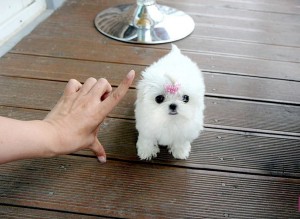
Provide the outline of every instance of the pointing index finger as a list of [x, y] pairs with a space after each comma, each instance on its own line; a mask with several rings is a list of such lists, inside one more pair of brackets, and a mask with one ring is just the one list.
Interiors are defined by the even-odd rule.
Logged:
[[135, 74], [134, 70], [131, 70], [123, 80], [117, 89], [116, 89], [103, 101], [101, 105], [101, 109], [102, 115], [106, 115], [105, 116], [112, 111], [114, 107], [118, 104], [123, 97], [124, 97], [133, 81], [135, 76]]

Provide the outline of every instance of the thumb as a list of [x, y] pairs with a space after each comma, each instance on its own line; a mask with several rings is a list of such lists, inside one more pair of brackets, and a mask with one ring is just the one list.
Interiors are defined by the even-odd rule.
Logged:
[[90, 149], [94, 152], [98, 159], [101, 163], [106, 163], [106, 155], [105, 150], [103, 146], [96, 137], [95, 140], [93, 144], [91, 145]]

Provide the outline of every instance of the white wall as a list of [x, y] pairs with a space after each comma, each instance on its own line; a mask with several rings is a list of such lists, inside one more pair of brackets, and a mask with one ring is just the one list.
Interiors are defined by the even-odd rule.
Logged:
[[4, 0], [0, 1], [0, 25], [1, 25], [8, 20], [14, 16], [22, 10], [28, 5], [32, 3], [35, 0]]
[[2, 56], [12, 49], [20, 40], [31, 32], [38, 24], [46, 19], [59, 7], [63, 4], [65, 0], [0, 0], [0, 57]]
[[42, 13], [46, 10], [46, 0], [1, 0], [0, 3], [0, 46], [3, 44], [22, 29], [36, 18]]

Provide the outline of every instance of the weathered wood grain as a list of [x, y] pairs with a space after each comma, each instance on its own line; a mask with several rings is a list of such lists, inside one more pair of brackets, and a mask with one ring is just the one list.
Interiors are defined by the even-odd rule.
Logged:
[[[204, 132], [193, 142], [191, 154], [189, 159], [185, 161], [174, 160], [164, 147], [161, 147], [161, 152], [153, 162], [177, 166], [207, 169], [259, 174], [282, 176], [300, 177], [300, 169], [299, 154], [300, 138], [274, 135], [265, 135], [247, 132], [230, 131], [206, 128]], [[130, 120], [108, 118], [102, 123], [98, 137], [101, 142], [104, 146], [109, 159], [121, 159], [129, 161], [138, 161], [135, 143], [136, 143], [138, 134], [135, 128], [135, 122]], [[4, 116], [22, 120], [30, 120], [43, 119], [49, 111], [34, 110], [9, 107], [0, 107], [0, 116]], [[94, 155], [89, 151], [80, 151], [79, 154], [86, 155]]]
[[[208, 127], [225, 128], [235, 129], [234, 130], [263, 132], [279, 134], [284, 134], [296, 136], [300, 136], [300, 113], [299, 106], [255, 102], [251, 101], [247, 101], [209, 97], [205, 100], [206, 107], [205, 114], [205, 122]], [[53, 107], [63, 93], [66, 82], [49, 81], [20, 78], [0, 77], [0, 105], [34, 109], [49, 110]], [[136, 97], [136, 91], [131, 89], [124, 98], [111, 113], [110, 116], [121, 118], [125, 118], [134, 119], [134, 104]]]
[[[244, 11], [267, 12], [273, 12], [285, 14], [300, 14], [299, 4], [299, 2], [295, 1], [283, 1], [285, 2], [279, 1], [275, 1], [275, 2], [271, 0], [267, 1], [250, 1], [228, 0], [217, 0], [213, 1], [207, 0], [189, 0], [184, 3], [198, 6], [203, 5], [203, 7], [206, 6], [206, 7], [211, 6], [211, 8], [226, 9], [232, 9]], [[171, 0], [160, 0], [159, 2], [162, 4], [184, 4], [180, 2], [175, 2]], [[180, 6], [183, 7], [185, 6]]]
[[[300, 59], [296, 55], [300, 53], [300, 44], [299, 48], [295, 47], [290, 47], [279, 45], [262, 44], [246, 42], [224, 41], [226, 40], [211, 38], [210, 39], [198, 37], [191, 35], [188, 41], [179, 41], [175, 43], [183, 50], [188, 51], [198, 52], [206, 54], [220, 55], [238, 57], [243, 57], [247, 58], [268, 60], [286, 62], [292, 62], [299, 63]], [[122, 46], [125, 45], [120, 42], [114, 41], [108, 41], [106, 37], [103, 36], [99, 37], [99, 32], [97, 32], [93, 26], [91, 26], [76, 28], [73, 26], [65, 26], [67, 24], [45, 23], [31, 35], [31, 41], [36, 41], [36, 38], [46, 39], [53, 38], [53, 40], [57, 39], [72, 39], [73, 42], [80, 45], [83, 42], [87, 42], [101, 44], [106, 44]], [[170, 45], [160, 45], [159, 48], [168, 49]], [[137, 45], [132, 45], [129, 47], [137, 47]], [[282, 32], [288, 32], [287, 30]]]
[[[182, 2], [167, 0], [158, 1], [159, 4], [167, 5], [184, 11], [189, 14], [194, 15], [206, 15], [216, 17], [229, 18], [237, 20], [242, 22], [252, 20], [256, 22], [252, 24], [255, 25], [261, 22], [265, 24], [285, 23], [287, 27], [281, 27], [284, 28], [299, 25], [298, 21], [300, 12], [299, 8], [297, 7], [299, 3], [281, 4], [274, 4], [276, 8], [284, 9], [284, 7], [297, 11], [296, 13], [289, 13], [292, 11], [285, 11], [285, 13], [274, 13], [274, 11], [267, 12], [267, 11], [262, 12], [258, 10], [246, 10], [247, 5], [250, 5], [249, 2], [241, 3], [225, 1], [211, 1], [195, 0], [191, 1], [189, 0]], [[77, 0], [73, 1], [68, 1], [61, 9], [56, 12], [57, 16], [64, 16], [62, 12], [67, 9], [71, 17], [75, 13], [81, 12], [89, 12], [90, 16], [104, 9], [114, 6], [122, 4], [131, 4], [136, 2], [129, 0], [102, 1]], [[264, 3], [260, 4], [256, 4], [256, 7], [263, 7], [267, 8], [269, 5]], [[243, 5], [243, 8], [237, 8], [242, 5]], [[230, 5], [231, 5], [236, 8], [231, 8]], [[55, 21], [55, 18], [51, 19]], [[88, 16], [87, 13], [84, 15]]]
[[300, 179], [292, 179], [264, 177], [203, 171], [197, 170], [136, 163], [110, 161], [104, 165], [99, 164], [96, 159], [70, 156], [63, 156], [58, 158], [24, 161], [0, 166], [0, 203], [22, 205], [59, 210], [67, 209], [71, 212], [75, 212], [106, 216], [133, 218], [184, 218], [194, 218], [203, 216], [211, 218], [234, 217], [252, 218], [255, 211], [255, 218], [265, 218], [269, 216], [280, 217], [296, 218], [298, 214], [297, 207], [298, 195], [300, 191]]
[[[222, 40], [226, 42], [229, 41], [232, 45], [232, 42], [251, 43], [255, 45], [257, 44], [278, 45], [285, 46], [289, 48], [294, 47], [299, 48], [300, 44], [299, 33], [294, 33], [289, 30], [279, 31], [272, 33], [272, 37], [270, 37], [269, 32], [265, 29], [271, 29], [271, 27], [266, 27], [263, 29], [258, 29], [262, 25], [253, 26], [253, 22], [249, 21], [245, 22], [235, 22], [234, 18], [231, 19], [229, 18], [216, 17], [205, 15], [197, 16], [192, 16], [196, 22], [196, 28], [193, 32], [191, 36], [195, 38], [203, 39], [209, 39]], [[92, 39], [99, 40], [100, 33], [96, 34], [91, 31], [96, 31], [93, 27], [92, 18], [90, 17], [84, 18], [87, 20], [86, 23], [79, 22], [72, 22], [72, 19], [67, 19], [67, 16], [64, 23], [58, 22], [60, 21], [50, 20], [46, 21], [44, 25], [58, 25], [56, 30], [60, 28], [59, 26], [62, 26], [67, 29], [80, 29], [71, 37], [77, 38], [81, 36], [87, 37], [87, 33], [93, 33], [93, 35], [89, 34], [87, 38]], [[37, 34], [41, 34], [41, 30], [49, 32], [47, 28], [43, 28], [41, 27], [33, 33]], [[110, 41], [107, 37], [100, 40], [106, 42]], [[120, 42], [112, 41], [110, 43], [117, 44]], [[65, 32], [60, 35], [64, 34], [65, 37], [68, 33], [64, 31]], [[161, 47], [165, 47], [162, 44]]]
[[[46, 57], [39, 57], [27, 55], [9, 54], [0, 60], [1, 75], [16, 77], [24, 77], [36, 79], [41, 79], [55, 81], [67, 81], [74, 77], [83, 83], [87, 78], [92, 77], [98, 78], [103, 77], [107, 79], [112, 85], [117, 86], [122, 80], [126, 73], [133, 69], [137, 72], [136, 79], [133, 86], [135, 86], [136, 81], [140, 79], [140, 72], [144, 70], [147, 66], [97, 62], [77, 60], [52, 58]], [[295, 81], [289, 81], [265, 78], [250, 77], [235, 75], [204, 72], [204, 76], [206, 87], [206, 91], [207, 95], [218, 97], [238, 98], [243, 99], [265, 101], [293, 104], [300, 104], [300, 95], [299, 82]]]
[[[169, 49], [163, 49], [149, 48], [137, 46], [133, 47], [102, 44], [97, 42], [83, 41], [79, 41], [75, 39], [67, 39], [57, 38], [54, 42], [52, 38], [42, 37], [28, 37], [21, 42], [10, 52], [14, 53], [52, 57], [77, 59], [115, 63], [121, 63], [133, 65], [150, 65], [160, 57], [168, 53]], [[294, 79], [295, 76], [299, 81], [299, 63], [288, 63], [268, 60], [252, 59], [248, 57], [225, 56], [212, 52], [207, 53], [187, 51], [183, 53], [187, 55], [193, 60], [198, 63], [201, 68], [208, 71], [234, 73], [238, 74], [282, 78]]]
[[[261, 43], [299, 47], [299, 35], [298, 31], [299, 23], [299, 15], [289, 14], [290, 10], [283, 14], [275, 13], [262, 13], [258, 11], [251, 11], [245, 9], [237, 10], [237, 7], [234, 8], [230, 8], [230, 2], [221, 1], [220, 4], [226, 4], [228, 7], [219, 7], [218, 3], [209, 1], [205, 2], [202, 1], [194, 3], [189, 3], [192, 1], [181, 3], [177, 3], [169, 1], [165, 5], [170, 5], [185, 11], [192, 16], [196, 23], [196, 29], [192, 35], [202, 37], [207, 34], [212, 38], [217, 37], [215, 30], [221, 29], [222, 33], [219, 32], [218, 36], [223, 39], [227, 39], [228, 37], [237, 41], [243, 40]], [[74, 28], [80, 26], [80, 29], [93, 26], [92, 20], [98, 12], [109, 7], [125, 3], [126, 2], [132, 3], [132, 1], [80, 1], [81, 4], [75, 3], [67, 4], [60, 10], [56, 12], [48, 22], [60, 25], [65, 24], [66, 27]], [[281, 5], [275, 5], [281, 9], [287, 6], [291, 9], [300, 10], [294, 5], [289, 5], [285, 4]], [[258, 2], [255, 5], [261, 8], [271, 8], [270, 5], [263, 3], [260, 6]], [[250, 2], [244, 2], [240, 5], [246, 6]], [[80, 13], [80, 20], [77, 18]], [[164, 0], [160, 3], [164, 4]], [[243, 13], [243, 17], [239, 15]], [[277, 19], [273, 18], [277, 15]], [[271, 32], [272, 37], [269, 36]]]
[[[126, 61], [127, 64], [135, 64], [148, 65], [165, 53], [169, 46], [161, 45], [155, 49], [160, 48], [164, 50], [153, 55], [153, 49], [146, 47], [141, 48], [135, 45], [130, 45], [130, 47], [137, 47], [133, 55], [130, 49], [116, 52], [115, 47], [127, 45], [109, 39], [98, 33], [94, 27], [92, 21], [94, 16], [91, 10], [95, 10], [96, 6], [89, 3], [83, 3], [71, 2], [56, 13], [49, 21], [44, 23], [31, 34], [27, 41], [17, 47], [13, 52], [49, 56], [56, 56], [66, 58], [84, 59], [108, 62], [121, 62], [119, 58], [123, 58], [123, 54], [128, 54], [128, 58], [132, 61]], [[210, 71], [231, 72], [239, 74], [260, 75], [270, 77], [276, 77], [287, 78], [283, 75], [287, 74], [289, 79], [293, 79], [292, 75], [299, 80], [299, 47], [281, 46], [277, 46], [275, 42], [269, 42], [268, 46], [260, 43], [251, 43], [228, 41], [214, 37], [210, 38], [196, 37], [192, 35], [187, 40], [178, 42], [181, 48], [191, 54], [202, 68]], [[264, 33], [268, 33], [275, 28], [279, 34], [291, 33], [291, 30], [279, 30], [274, 23], [269, 27], [263, 27]], [[225, 24], [231, 24], [235, 22], [231, 21], [227, 21], [222, 18], [220, 19], [222, 23], [217, 24], [212, 18], [203, 22], [206, 26], [210, 21], [217, 28]], [[256, 41], [263, 36], [260, 34], [257, 37], [256, 33], [261, 33], [262, 31], [254, 31], [253, 33], [243, 34], [249, 36], [248, 40]], [[300, 39], [298, 35], [292, 36], [283, 35], [281, 39], [286, 42], [289, 38], [296, 39]], [[142, 50], [151, 51], [153, 59], [149, 62], [145, 62], [149, 56], [147, 53], [137, 50]], [[238, 35], [239, 31], [233, 29], [234, 35]], [[59, 22], [50, 23], [56, 20], [55, 19], [58, 15]], [[71, 17], [69, 16], [80, 16], [80, 20]], [[278, 39], [278, 35], [274, 35], [271, 39]], [[85, 20], [85, 25], [77, 26]], [[65, 22], [61, 16], [67, 16]], [[258, 22], [251, 21], [252, 25]], [[73, 20], [76, 24], [70, 24]], [[245, 24], [241, 24], [245, 30]], [[198, 27], [195, 32], [202, 28]], [[268, 34], [265, 38], [270, 39]], [[299, 27], [293, 28], [297, 31]], [[64, 10], [72, 13], [65, 13]], [[278, 25], [284, 27], [287, 25]], [[201, 32], [205, 33], [205, 29]]]
[[64, 219], [68, 218], [77, 219], [89, 219], [104, 218], [108, 218], [106, 217], [102, 217], [98, 215], [96, 216], [91, 216], [87, 214], [73, 214], [69, 212], [60, 212], [51, 210], [47, 210], [43, 209], [43, 210], [35, 208], [28, 208], [28, 206], [23, 206], [25, 207], [19, 206], [13, 206], [1, 205], [0, 203], [0, 214], [1, 218], [18, 219], [25, 219], [23, 218], [30, 219], [35, 219], [39, 218], [48, 219], [54, 219], [52, 218], [59, 219]]
[[298, 0], [254, 0], [250, 1], [230, 0], [194, 0], [180, 1], [162, 0], [157, 2], [178, 8], [190, 14], [195, 19], [196, 29], [189, 37], [176, 42], [183, 52], [194, 60], [204, 72], [206, 91], [205, 131], [193, 143], [190, 159], [182, 161], [173, 159], [162, 146], [159, 157], [149, 162], [140, 161], [137, 156], [135, 144], [138, 134], [135, 128], [134, 114], [135, 86], [140, 72], [170, 50], [170, 44], [152, 45], [137, 45], [122, 43], [105, 37], [95, 29], [93, 19], [99, 11], [114, 5], [135, 2], [131, 0], [68, 0], [65, 5], [39, 26], [4, 57], [0, 59], [0, 115], [23, 120], [42, 119], [59, 99], [68, 80], [73, 77], [83, 82], [89, 77], [106, 77], [115, 87], [129, 70], [136, 69], [138, 76], [125, 98], [101, 125], [98, 138], [105, 147], [108, 157], [108, 163], [101, 166], [91, 151], [85, 150], [69, 155], [55, 158], [20, 161], [0, 166], [0, 218], [93, 218], [98, 217], [125, 218], [296, 218], [300, 215], [297, 208], [300, 191], [300, 149], [300, 73], [300, 5]]

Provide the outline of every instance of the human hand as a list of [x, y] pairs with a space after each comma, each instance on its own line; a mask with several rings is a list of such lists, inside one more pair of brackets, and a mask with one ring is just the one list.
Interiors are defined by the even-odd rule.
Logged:
[[96, 155], [101, 163], [106, 162], [106, 156], [104, 148], [97, 138], [97, 134], [100, 124], [125, 95], [133, 81], [135, 73], [132, 69], [126, 76], [118, 87], [112, 93], [112, 88], [106, 79], [101, 78], [97, 81], [96, 79], [92, 78], [87, 79], [83, 85], [76, 80], [72, 79], [67, 84], [63, 95], [55, 106], [43, 121], [47, 123], [55, 140], [51, 147], [54, 155], [68, 154], [83, 149], [91, 149]]

